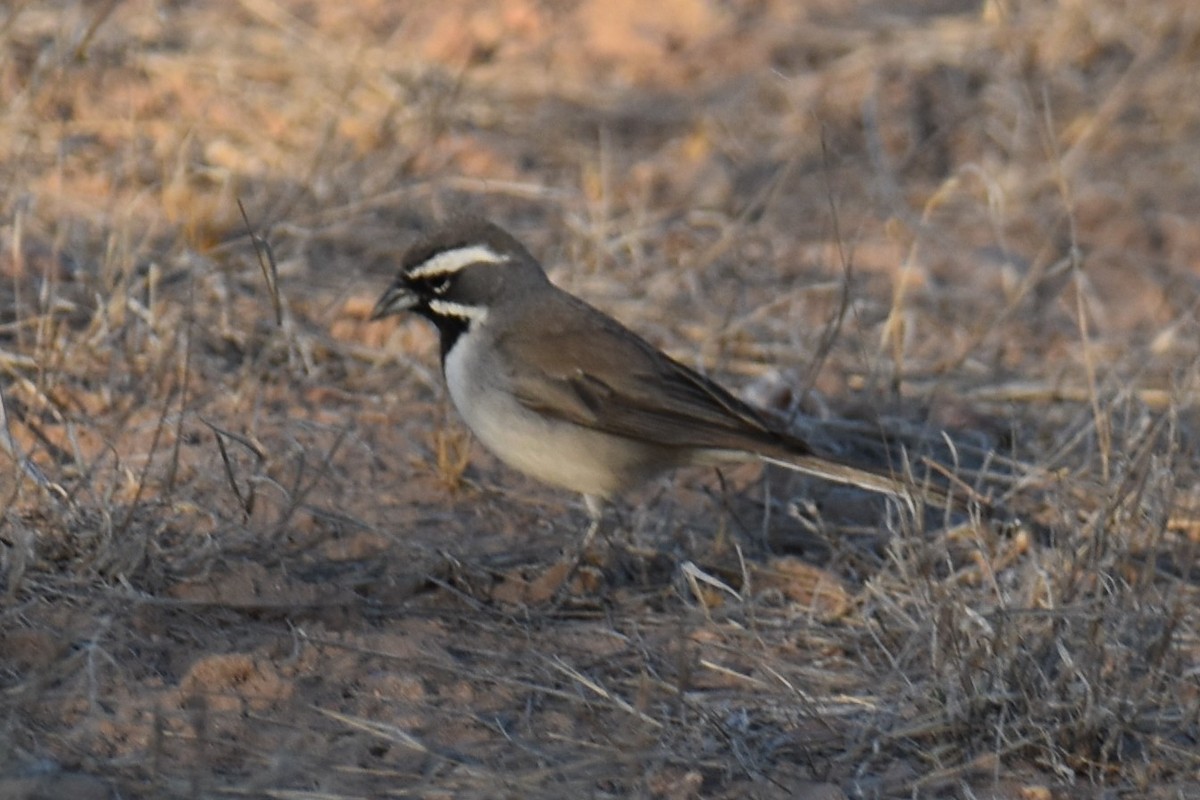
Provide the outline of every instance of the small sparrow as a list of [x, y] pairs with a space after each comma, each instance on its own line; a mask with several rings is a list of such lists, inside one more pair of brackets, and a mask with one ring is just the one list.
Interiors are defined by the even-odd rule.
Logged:
[[504, 463], [543, 482], [582, 493], [593, 521], [588, 536], [596, 530], [604, 501], [665, 471], [687, 466], [758, 461], [900, 498], [921, 497], [937, 505], [949, 505], [952, 499], [933, 487], [915, 487], [897, 478], [815, 455], [809, 445], [767, 414], [747, 404], [710, 379], [671, 358], [607, 314], [551, 284], [541, 265], [520, 242], [496, 225], [469, 218], [439, 228], [414, 245], [403, 255], [398, 276], [373, 307], [372, 320], [409, 311], [431, 320], [440, 334], [442, 368], [452, 402], [476, 437]]

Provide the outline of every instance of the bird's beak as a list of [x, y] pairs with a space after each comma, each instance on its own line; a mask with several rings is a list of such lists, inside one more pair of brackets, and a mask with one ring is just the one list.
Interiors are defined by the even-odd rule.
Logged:
[[388, 288], [378, 300], [371, 313], [370, 320], [376, 320], [403, 312], [416, 306], [418, 301], [417, 295], [405, 286], [398, 283]]

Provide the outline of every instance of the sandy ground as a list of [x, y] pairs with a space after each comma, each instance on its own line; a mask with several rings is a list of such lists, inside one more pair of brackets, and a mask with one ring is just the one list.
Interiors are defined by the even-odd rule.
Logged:
[[[0, 356], [5, 460], [0, 486], [0, 798], [956, 798], [1200, 798], [1200, 418], [1200, 226], [1200, 12], [1193, 3], [778, 0], [334, 2], [14, 2], [0, 9]], [[434, 333], [418, 320], [366, 321], [405, 246], [437, 220], [464, 210], [499, 221], [543, 259], [553, 279], [755, 402], [787, 416], [821, 448], [952, 480], [1012, 512], [1003, 523], [921, 510], [777, 472], [685, 470], [621, 499], [607, 536], [569, 578], [563, 560], [587, 525], [581, 502], [508, 471], [472, 442], [444, 396]], [[268, 281], [247, 229], [268, 243], [278, 276]]]

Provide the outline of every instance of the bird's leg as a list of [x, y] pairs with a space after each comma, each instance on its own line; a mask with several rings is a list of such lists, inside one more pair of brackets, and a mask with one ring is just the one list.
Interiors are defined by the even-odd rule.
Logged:
[[606, 505], [603, 499], [597, 496], [585, 495], [584, 498], [590, 520], [589, 525], [581, 542], [576, 563], [576, 569], [588, 555], [590, 547], [594, 545], [597, 532], [603, 535], [601, 562], [606, 568], [614, 565], [617, 559], [635, 552], [633, 544], [633, 534], [626, 521], [618, 511], [609, 509], [610, 523], [605, 525], [605, 517]]
[[562, 570], [561, 582], [555, 594], [555, 602], [562, 602], [571, 592], [572, 583], [583, 567], [588, 548], [603, 523], [603, 502], [599, 497], [591, 495], [583, 495], [590, 522], [581, 540], [573, 547], [564, 548], [563, 560], [557, 569]]
[[584, 554], [599, 530], [603, 521], [604, 508], [603, 501], [599, 496], [589, 494], [584, 496], [584, 501], [589, 517], [590, 522], [579, 548], [579, 558]]

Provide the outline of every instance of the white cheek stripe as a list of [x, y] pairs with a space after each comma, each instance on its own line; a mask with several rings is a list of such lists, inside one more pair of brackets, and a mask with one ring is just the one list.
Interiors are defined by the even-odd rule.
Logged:
[[444, 275], [451, 275], [472, 264], [481, 263], [499, 264], [508, 261], [508, 257], [497, 253], [485, 245], [472, 245], [442, 252], [428, 259], [407, 273], [410, 279], [422, 279]]
[[433, 312], [439, 315], [458, 318], [478, 323], [482, 323], [487, 317], [488, 313], [486, 308], [437, 299], [429, 300], [428, 306]]

